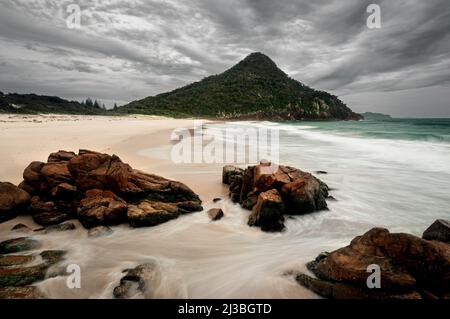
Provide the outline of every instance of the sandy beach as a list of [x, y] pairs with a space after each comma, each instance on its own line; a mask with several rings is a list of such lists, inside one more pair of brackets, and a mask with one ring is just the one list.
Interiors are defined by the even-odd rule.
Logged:
[[170, 136], [173, 130], [180, 128], [193, 129], [195, 120], [187, 119], [175, 119], [153, 116], [134, 115], [125, 117], [103, 116], [57, 115], [14, 115], [0, 114], [0, 161], [2, 165], [0, 169], [0, 181], [8, 181], [17, 184], [21, 182], [24, 168], [32, 161], [45, 161], [50, 153], [60, 150], [74, 151], [76, 152], [80, 149], [87, 149], [105, 153], [118, 155], [124, 162], [128, 163], [134, 168], [164, 176], [173, 179], [177, 179], [188, 184], [202, 196], [210, 197], [214, 196], [213, 191], [222, 192], [222, 187], [220, 183], [220, 166], [216, 179], [219, 183], [199, 184], [199, 176], [195, 175], [197, 183], [192, 183], [193, 177], [182, 165], [176, 165], [167, 159], [167, 153], [162, 158], [159, 153], [152, 156], [152, 152], [147, 152], [142, 156], [142, 150], [158, 148], [170, 145]]

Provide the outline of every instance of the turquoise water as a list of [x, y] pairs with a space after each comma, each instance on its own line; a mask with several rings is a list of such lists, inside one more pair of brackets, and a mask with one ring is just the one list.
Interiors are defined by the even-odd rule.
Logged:
[[364, 121], [332, 122], [290, 122], [289, 125], [296, 126], [311, 126], [317, 129], [327, 131], [336, 134], [348, 134], [363, 137], [391, 139], [408, 140], [415, 140], [435, 142], [443, 142], [450, 143], [450, 119], [399, 119], [384, 121], [374, 121], [370, 120]]

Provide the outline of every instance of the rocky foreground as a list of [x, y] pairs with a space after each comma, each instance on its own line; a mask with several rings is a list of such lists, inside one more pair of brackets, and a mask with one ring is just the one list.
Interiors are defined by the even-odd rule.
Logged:
[[232, 201], [240, 204], [243, 208], [253, 210], [247, 223], [251, 226], [258, 226], [264, 231], [280, 231], [284, 229], [284, 215], [299, 215], [327, 209], [327, 205], [326, 200], [329, 196], [329, 188], [325, 183], [311, 174], [289, 166], [276, 165], [267, 161], [263, 161], [258, 165], [249, 167], [245, 169], [229, 165], [224, 167], [222, 179], [223, 183], [229, 185], [229, 194]]
[[[349, 245], [329, 253], [322, 253], [313, 261], [307, 264], [308, 268], [317, 278], [301, 273], [296, 276], [298, 282], [323, 297], [338, 299], [392, 299], [450, 299], [450, 221], [438, 220], [425, 231], [422, 238], [403, 233], [391, 233], [387, 230], [382, 228], [374, 228], [363, 235], [353, 239]], [[369, 288], [367, 281], [370, 274], [367, 269], [369, 265], [377, 265], [380, 270], [380, 287]]]
[[[56, 250], [42, 250], [42, 243], [33, 238], [32, 233], [45, 234], [51, 232], [74, 230], [77, 226], [69, 219], [78, 219], [88, 231], [89, 238], [108, 236], [114, 231], [108, 226], [127, 223], [132, 227], [153, 226], [169, 221], [183, 214], [203, 210], [199, 196], [184, 184], [133, 169], [117, 157], [90, 151], [82, 150], [78, 153], [62, 151], [51, 154], [46, 163], [33, 162], [23, 172], [24, 181], [18, 186], [8, 183], [0, 183], [0, 223], [20, 215], [31, 215], [34, 221], [44, 227], [33, 230], [22, 224], [15, 225], [11, 230], [21, 236], [0, 243], [0, 298], [46, 298], [34, 284], [51, 277], [67, 275], [61, 265], [67, 252]], [[390, 233], [387, 229], [375, 228], [353, 239], [349, 245], [329, 253], [323, 253], [306, 265], [315, 277], [302, 273], [295, 273], [297, 282], [325, 298], [345, 299], [366, 298], [450, 299], [450, 221], [438, 220], [427, 229], [421, 238], [406, 233]], [[287, 166], [277, 165], [264, 161], [257, 165], [243, 169], [232, 166], [224, 166], [222, 180], [229, 186], [231, 200], [252, 211], [248, 221], [249, 226], [258, 226], [264, 231], [281, 231], [284, 227], [284, 215], [299, 215], [327, 209], [326, 199], [330, 198], [328, 186], [312, 174]], [[123, 271], [123, 276], [111, 293], [116, 298], [153, 298], [151, 287], [163, 275], [158, 263], [146, 263]], [[368, 279], [371, 274], [368, 269], [374, 265], [380, 268], [380, 287], [369, 288]], [[217, 221], [224, 217], [224, 212], [218, 208], [212, 208], [207, 213], [212, 221]]]
[[40, 162], [32, 162], [24, 171], [23, 176], [24, 180], [18, 187], [10, 183], [0, 183], [0, 222], [14, 218], [18, 215], [30, 214], [37, 224], [44, 226], [56, 225], [71, 219], [78, 219], [87, 228], [103, 225], [104, 226], [115, 225], [128, 222], [132, 227], [154, 226], [178, 217], [183, 214], [202, 210], [201, 201], [198, 196], [188, 186], [176, 181], [172, 181], [156, 175], [141, 172], [122, 162], [119, 157], [81, 149], [77, 155], [73, 152], [61, 151], [50, 154], [46, 163]]

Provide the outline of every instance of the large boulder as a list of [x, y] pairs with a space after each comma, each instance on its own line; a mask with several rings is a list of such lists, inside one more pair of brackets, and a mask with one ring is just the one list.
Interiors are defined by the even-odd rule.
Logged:
[[[304, 274], [299, 275], [297, 279], [300, 283], [325, 297], [342, 298], [396, 298], [401, 295], [408, 296], [419, 294], [423, 297], [433, 296], [438, 297], [448, 296], [450, 292], [450, 245], [434, 241], [428, 241], [409, 234], [399, 233], [391, 233], [386, 229], [374, 228], [362, 236], [356, 237], [349, 246], [337, 250], [327, 255], [321, 255], [314, 261], [308, 263], [308, 267], [318, 278], [314, 279]], [[366, 282], [370, 274], [367, 269], [369, 265], [376, 265], [380, 268], [381, 282], [381, 288], [369, 289]]]
[[16, 217], [18, 213], [25, 213], [28, 205], [30, 201], [30, 195], [25, 191], [14, 185], [10, 183], [4, 182], [0, 182], [0, 223], [5, 221]]
[[284, 205], [280, 195], [276, 189], [272, 189], [270, 190], [259, 194], [257, 202], [253, 209], [248, 222], [249, 226], [259, 226], [264, 231], [281, 231], [284, 227], [284, 218], [283, 214], [284, 210]]
[[263, 160], [259, 165], [251, 166], [244, 170], [233, 166], [228, 165], [223, 168], [223, 182], [229, 185], [230, 196], [233, 202], [237, 202], [244, 208], [251, 210], [257, 205], [260, 194], [269, 191], [275, 190], [281, 198], [283, 206], [283, 210], [284, 214], [295, 215], [304, 214], [327, 209], [328, 186], [320, 180], [311, 174], [289, 166], [277, 165]]
[[423, 239], [430, 240], [442, 241], [443, 242], [450, 243], [450, 221], [439, 219], [441, 220], [436, 220], [429, 228], [425, 230], [422, 237]]
[[68, 164], [68, 168], [78, 188], [84, 191], [94, 189], [110, 190], [116, 193], [122, 193], [128, 190], [127, 184], [129, 175], [132, 170], [130, 166], [122, 162], [119, 157], [85, 150], [80, 150], [79, 155], [71, 159]]
[[122, 199], [110, 191], [105, 191], [97, 189], [86, 191], [86, 197], [81, 200], [77, 213], [80, 221], [87, 228], [91, 228], [100, 225], [116, 225], [125, 222], [127, 217], [127, 203]]

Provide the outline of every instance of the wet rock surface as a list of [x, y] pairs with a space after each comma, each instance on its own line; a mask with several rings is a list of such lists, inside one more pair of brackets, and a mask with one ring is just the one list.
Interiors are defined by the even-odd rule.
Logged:
[[[1, 250], [0, 261], [0, 298], [44, 298], [35, 286], [29, 286], [47, 278], [49, 269], [63, 260], [66, 252], [58, 250], [48, 250], [37, 253], [27, 253], [28, 251], [37, 249], [42, 245], [34, 239], [26, 238], [18, 238], [9, 240], [0, 243]], [[17, 252], [26, 253], [18, 255]]]
[[0, 254], [7, 254], [20, 252], [29, 250], [33, 250], [38, 248], [42, 245], [37, 241], [33, 239], [25, 237], [19, 237], [21, 238], [17, 238], [4, 241], [0, 243]]
[[99, 226], [89, 229], [88, 233], [88, 237], [91, 238], [95, 238], [104, 237], [109, 235], [113, 233], [113, 231], [110, 227], [104, 226]]
[[152, 298], [152, 289], [159, 284], [161, 274], [157, 264], [155, 263], [147, 263], [138, 266], [133, 269], [126, 270], [126, 275], [120, 280], [120, 284], [114, 288], [113, 293], [114, 297], [122, 299], [139, 297], [144, 298]]
[[[284, 228], [282, 215], [299, 215], [327, 209], [326, 199], [329, 195], [329, 189], [326, 184], [311, 174], [289, 166], [277, 165], [263, 160], [259, 165], [251, 166], [244, 170], [240, 168], [228, 165], [223, 168], [222, 179], [224, 184], [229, 185], [229, 194], [232, 201], [240, 204], [242, 207], [253, 211], [249, 221], [249, 225], [259, 226], [257, 215], [260, 215], [261, 207], [277, 206], [277, 217], [273, 217], [271, 222], [262, 222], [264, 228], [271, 231], [280, 230]], [[273, 201], [271, 205], [266, 197], [270, 194], [274, 195], [274, 190], [278, 195], [277, 202], [280, 198], [282, 202], [277, 205]], [[252, 209], [260, 202], [255, 210]], [[271, 193], [263, 194], [269, 191]], [[270, 211], [266, 207], [265, 210]]]
[[[305, 274], [299, 274], [296, 278], [299, 283], [324, 297], [341, 299], [354, 298], [448, 298], [450, 294], [450, 245], [443, 242], [425, 240], [409, 234], [401, 233], [390, 233], [387, 229], [375, 228], [363, 235], [353, 239], [350, 245], [327, 254], [321, 254], [313, 261], [307, 264], [308, 269], [316, 276], [316, 279]], [[370, 273], [367, 268], [371, 265], [377, 265], [380, 270], [380, 288], [369, 289], [367, 282]]]
[[209, 209], [207, 213], [209, 217], [212, 221], [217, 221], [224, 217], [224, 214], [222, 209], [218, 208], [211, 208], [213, 209]]
[[450, 221], [441, 219], [436, 221], [427, 229], [425, 231], [423, 234], [422, 238], [428, 240], [433, 240], [440, 241], [448, 243], [450, 243]]

